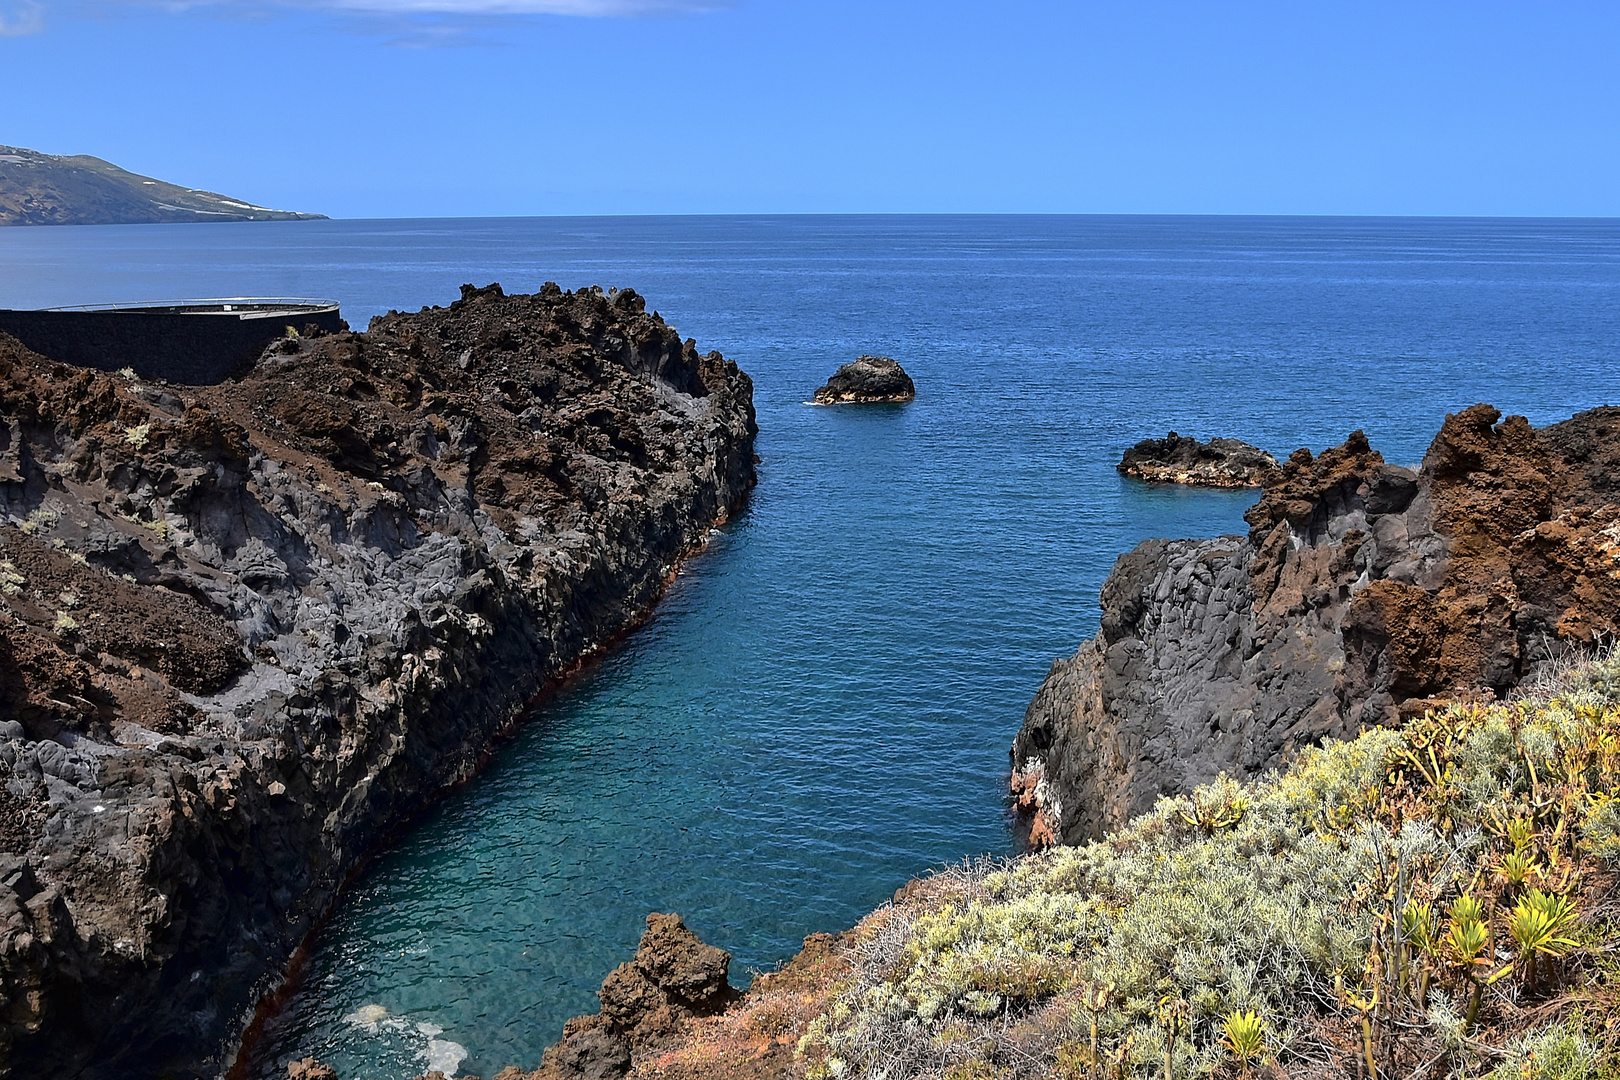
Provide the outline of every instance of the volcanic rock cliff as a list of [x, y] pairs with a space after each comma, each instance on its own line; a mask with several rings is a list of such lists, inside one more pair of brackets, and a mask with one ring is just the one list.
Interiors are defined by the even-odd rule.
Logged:
[[1550, 658], [1613, 637], [1620, 601], [1620, 408], [1599, 408], [1543, 429], [1480, 404], [1447, 418], [1417, 472], [1387, 464], [1359, 432], [1319, 457], [1296, 450], [1247, 515], [1249, 534], [1208, 540], [1149, 540], [1120, 558], [1101, 592], [1101, 630], [1075, 654], [1053, 664], [1012, 747], [1014, 797], [1035, 816], [1031, 837], [1036, 843], [1094, 838], [1152, 806], [1161, 795], [1182, 793], [1225, 772], [1243, 778], [1277, 766], [1289, 749], [1423, 711], [1439, 701], [1498, 698]]
[[0, 796], [0, 1062], [15, 1076], [216, 1075], [245, 1019], [360, 857], [437, 790], [471, 773], [490, 744], [541, 688], [645, 613], [684, 554], [739, 505], [754, 481], [752, 382], [734, 364], [683, 341], [632, 292], [546, 288], [531, 297], [469, 287], [451, 306], [374, 319], [368, 332], [285, 338], [237, 380], [213, 387], [171, 385], [63, 366], [0, 336]]

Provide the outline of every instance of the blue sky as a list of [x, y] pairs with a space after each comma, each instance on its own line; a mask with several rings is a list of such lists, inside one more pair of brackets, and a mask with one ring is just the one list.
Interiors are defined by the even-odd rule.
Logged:
[[132, 170], [273, 205], [348, 217], [600, 213], [935, 212], [1448, 214], [1620, 216], [1620, 5], [1609, 3], [1252, 2], [1238, 3], [855, 2], [823, 0], [0, 0], [0, 141], [55, 153], [94, 153]]

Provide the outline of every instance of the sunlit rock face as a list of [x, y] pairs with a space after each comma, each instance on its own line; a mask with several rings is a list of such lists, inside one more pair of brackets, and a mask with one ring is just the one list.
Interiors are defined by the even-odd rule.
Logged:
[[0, 920], [0, 976], [10, 1006], [0, 1030], [0, 1061], [35, 1076], [217, 1075], [229, 1043], [358, 858], [437, 790], [471, 773], [490, 744], [540, 688], [647, 613], [679, 561], [738, 506], [754, 482], [752, 382], [716, 352], [701, 356], [628, 290], [505, 296], [498, 286], [467, 288], [451, 306], [374, 319], [368, 332], [285, 337], [236, 381], [192, 387], [68, 367], [0, 342], [0, 776]]
[[1184, 792], [1225, 772], [1242, 777], [1278, 766], [1290, 749], [1426, 710], [1441, 701], [1500, 697], [1546, 662], [1613, 633], [1620, 606], [1620, 409], [1598, 408], [1542, 430], [1481, 404], [1447, 418], [1418, 471], [1388, 465], [1359, 432], [1319, 457], [1297, 450], [1248, 513], [1249, 535], [1194, 541], [1149, 540], [1121, 558], [1101, 591], [1102, 629], [1073, 656], [1056, 662], [1032, 704], [1011, 750], [1016, 799], [1035, 819], [1034, 838], [1075, 842], [1117, 827], [1164, 795]]

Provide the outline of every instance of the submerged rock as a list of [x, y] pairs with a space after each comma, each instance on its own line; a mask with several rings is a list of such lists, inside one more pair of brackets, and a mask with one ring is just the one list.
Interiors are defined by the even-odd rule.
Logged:
[[1150, 482], [1167, 482], [1210, 487], [1260, 487], [1281, 475], [1280, 465], [1272, 455], [1249, 444], [1229, 438], [1215, 438], [1206, 443], [1171, 431], [1165, 439], [1146, 439], [1127, 450], [1117, 468], [1122, 474]]
[[680, 559], [738, 506], [754, 482], [752, 382], [735, 365], [680, 338], [632, 292], [546, 288], [528, 297], [468, 286], [452, 305], [374, 319], [368, 332], [284, 338], [239, 379], [220, 386], [170, 385], [59, 365], [0, 335], [0, 805], [0, 1070], [41, 1077], [219, 1076], [243, 1021], [361, 857], [444, 786], [466, 777], [536, 693], [646, 614]]
[[1097, 836], [1149, 808], [1162, 795], [1179, 793], [1228, 773], [1243, 779], [1276, 767], [1291, 748], [1423, 712], [1440, 702], [1501, 697], [1545, 663], [1613, 637], [1620, 621], [1620, 408], [1597, 408], [1541, 430], [1484, 404], [1448, 417], [1418, 471], [1387, 465], [1360, 432], [1318, 457], [1296, 450], [1248, 513], [1249, 534], [1206, 540], [1148, 540], [1120, 558], [1101, 591], [1101, 631], [1073, 656], [1054, 663], [1012, 747], [1015, 797], [1037, 814], [1036, 834], [1068, 843]]
[[815, 391], [814, 400], [817, 404], [876, 403], [895, 403], [913, 400], [915, 396], [914, 382], [897, 361], [887, 357], [863, 355], [852, 362], [844, 365], [821, 387]]

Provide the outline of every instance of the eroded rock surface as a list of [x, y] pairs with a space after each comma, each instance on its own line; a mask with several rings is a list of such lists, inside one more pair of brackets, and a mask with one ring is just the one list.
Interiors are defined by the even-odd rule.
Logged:
[[469, 287], [451, 306], [374, 319], [368, 332], [282, 340], [239, 380], [207, 388], [148, 382], [59, 365], [0, 337], [0, 1006], [0, 1064], [27, 1077], [214, 1076], [254, 1001], [271, 985], [357, 859], [436, 791], [466, 775], [535, 693], [646, 613], [682, 557], [734, 509], [754, 482], [752, 382], [734, 364], [683, 341], [630, 291], [565, 293], [551, 284], [531, 297]]
[[915, 397], [915, 383], [896, 360], [886, 357], [863, 355], [852, 362], [841, 366], [827, 382], [815, 391], [814, 401], [818, 404], [895, 403], [910, 401]]
[[1149, 540], [1120, 558], [1101, 592], [1101, 631], [1073, 656], [1054, 663], [1012, 747], [1015, 800], [1035, 815], [1034, 840], [1076, 842], [1120, 825], [1164, 796], [1228, 774], [1247, 777], [1278, 765], [1289, 749], [1426, 709], [1439, 701], [1501, 696], [1548, 659], [1616, 633], [1620, 607], [1620, 408], [1598, 408], [1542, 430], [1480, 404], [1447, 418], [1418, 472], [1388, 465], [1359, 432], [1319, 457], [1296, 450], [1247, 514], [1249, 534], [1206, 540]]
[[694, 1018], [716, 1016], [741, 996], [727, 982], [730, 953], [702, 942], [675, 914], [652, 913], [633, 960], [622, 964], [606, 977], [599, 992], [602, 1007], [597, 1014], [573, 1018], [564, 1025], [561, 1041], [547, 1050], [539, 1069], [529, 1074], [513, 1066], [498, 1074], [497, 1080], [616, 1080], [629, 1074], [636, 1056], [644, 1057], [679, 1036]]
[[1230, 438], [1215, 438], [1206, 443], [1171, 431], [1165, 439], [1146, 439], [1127, 450], [1117, 468], [1119, 472], [1141, 480], [1223, 488], [1258, 487], [1280, 478], [1281, 468], [1272, 455], [1249, 444]]

